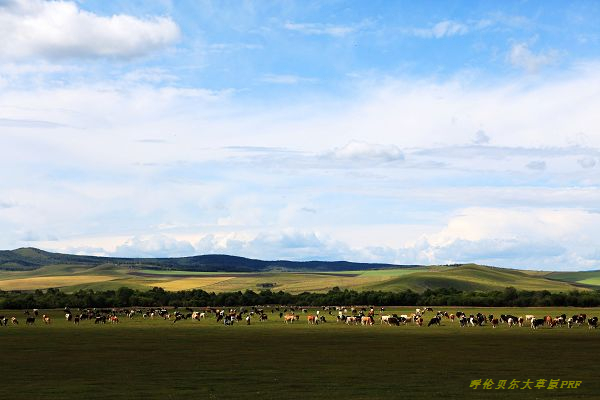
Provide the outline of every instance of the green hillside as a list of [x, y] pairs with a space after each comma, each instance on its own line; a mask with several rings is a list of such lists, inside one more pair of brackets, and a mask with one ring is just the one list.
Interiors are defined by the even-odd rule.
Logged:
[[[75, 291], [81, 289], [110, 290], [125, 286], [141, 289], [157, 286], [169, 290], [203, 289], [209, 292], [219, 292], [269, 289], [293, 293], [310, 292], [325, 292], [334, 287], [344, 289], [393, 291], [409, 289], [422, 292], [427, 289], [450, 288], [469, 291], [478, 290], [502, 290], [507, 287], [514, 287], [521, 290], [548, 290], [554, 292], [567, 292], [571, 290], [600, 289], [600, 271], [582, 272], [553, 272], [517, 270], [469, 264], [450, 266], [393, 266], [386, 264], [367, 264], [343, 262], [314, 262], [266, 261], [227, 256], [202, 256], [168, 259], [132, 259], [77, 256], [49, 253], [34, 248], [0, 252], [0, 290], [31, 290], [55, 287], [67, 291]], [[19, 268], [3, 267], [18, 264]], [[185, 268], [177, 269], [182, 264]]]

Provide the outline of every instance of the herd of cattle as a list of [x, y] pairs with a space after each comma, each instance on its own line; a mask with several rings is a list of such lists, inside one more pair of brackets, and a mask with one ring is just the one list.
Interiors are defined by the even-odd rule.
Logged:
[[[483, 314], [479, 313], [467, 315], [463, 312], [449, 313], [445, 311], [435, 311], [430, 307], [417, 308], [413, 314], [385, 314], [385, 308], [381, 306], [379, 318], [375, 317], [375, 307], [334, 307], [324, 306], [309, 314], [308, 308], [286, 307], [249, 307], [224, 309], [208, 307], [199, 312], [187, 307], [183, 311], [177, 308], [169, 310], [165, 308], [139, 309], [78, 309], [76, 313], [69, 308], [64, 308], [64, 319], [77, 325], [82, 321], [92, 321], [96, 324], [119, 323], [119, 317], [132, 319], [137, 316], [146, 319], [162, 318], [174, 322], [190, 319], [199, 321], [213, 314], [216, 322], [230, 325], [244, 321], [249, 325], [254, 318], [261, 322], [269, 320], [266, 310], [273, 314], [277, 314], [285, 324], [292, 324], [300, 319], [303, 313], [308, 324], [315, 325], [327, 322], [326, 313], [332, 320], [334, 315], [337, 323], [344, 323], [348, 325], [374, 325], [377, 319], [381, 325], [393, 325], [397, 326], [411, 324], [423, 326], [428, 313], [428, 327], [439, 325], [444, 321], [455, 322], [461, 327], [469, 327], [490, 325], [494, 329], [500, 324], [505, 324], [509, 327], [518, 326], [528, 326], [535, 330], [541, 327], [581, 326], [586, 324], [590, 330], [598, 327], [598, 317], [588, 317], [585, 313], [575, 314], [569, 317], [564, 313], [557, 316], [546, 315], [540, 318], [530, 314], [524, 316]], [[25, 311], [25, 323], [32, 326], [40, 314], [38, 308], [31, 311]], [[19, 325], [18, 317], [0, 315], [0, 325], [7, 326], [9, 321], [14, 325]], [[44, 324], [51, 324], [51, 316], [42, 314], [41, 318]]]

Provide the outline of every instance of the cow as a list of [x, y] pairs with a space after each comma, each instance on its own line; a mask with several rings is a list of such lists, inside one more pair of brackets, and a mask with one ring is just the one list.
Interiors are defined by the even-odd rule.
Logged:
[[451, 314], [450, 313], [449, 318], [451, 321], [452, 322], [454, 322], [456, 317], [455, 314]]
[[372, 325], [374, 324], [374, 320], [372, 316], [365, 316], [361, 317], [361, 324], [364, 325]]
[[117, 316], [115, 315], [109, 317], [110, 321], [110, 322], [114, 324], [119, 323], [119, 320]]
[[574, 322], [572, 317], [570, 317], [569, 319], [568, 317], [567, 324], [567, 325], [569, 329], [572, 328]]
[[95, 319], [94, 324], [101, 324], [99, 323], [105, 324], [107, 319], [105, 315], [101, 315], [103, 316], [96, 316]]
[[431, 318], [428, 324], [428, 327], [433, 326], [431, 325], [436, 325], [440, 326], [441, 318], [437, 316], [432, 318]]
[[14, 325], [18, 325], [19, 323], [16, 317], [12, 316], [14, 317], [11, 317], [11, 323]]
[[45, 324], [50, 324], [51, 322], [50, 316], [49, 316], [45, 314], [44, 313], [43, 317], [42, 317]]
[[346, 324], [348, 325], [352, 324], [350, 323], [357, 324], [358, 322], [358, 317], [353, 316], [350, 316], [346, 317]]
[[507, 323], [509, 328], [513, 326], [514, 325], [514, 321], [513, 318], [508, 318], [508, 319]]
[[72, 320], [72, 314], [70, 313], [66, 313], [65, 316], [66, 321], [68, 321], [68, 322]]
[[307, 320], [308, 324], [318, 324], [318, 319], [317, 317], [313, 315], [309, 315], [308, 317], [307, 315]]
[[598, 321], [598, 317], [595, 317], [588, 319], [588, 328], [591, 329], [596, 329], [597, 327]]
[[493, 318], [491, 321], [493, 329], [494, 328], [496, 328], [498, 326], [499, 322], [500, 321], [496, 318]]
[[35, 317], [27, 317], [26, 320], [26, 324], [31, 325], [33, 325], [35, 321]]
[[380, 321], [380, 322], [383, 326], [384, 323], [389, 325], [389, 319], [393, 316], [389, 315], [382, 315]]
[[418, 316], [420, 317], [417, 317], [416, 324], [417, 322], [418, 326], [423, 326], [423, 321], [424, 321], [422, 317]]
[[294, 314], [287, 314], [289, 315], [285, 315], [284, 319], [284, 323], [292, 323], [300, 318], [298, 316]]
[[0, 318], [0, 325], [7, 326], [8, 320], [8, 318], [3, 315], [1, 315]]
[[545, 318], [541, 318], [537, 319], [535, 318], [531, 320], [531, 327], [532, 329], [536, 329], [539, 327], [543, 326], [545, 322]]
[[80, 320], [80, 317], [79, 316], [75, 316], [73, 320], [74, 324], [79, 324]]
[[526, 322], [530, 322], [530, 320], [535, 319], [535, 316], [530, 314], [529, 314], [525, 316], [525, 320]]

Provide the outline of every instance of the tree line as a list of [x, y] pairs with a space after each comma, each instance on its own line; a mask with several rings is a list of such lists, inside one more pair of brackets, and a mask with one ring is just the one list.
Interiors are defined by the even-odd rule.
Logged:
[[336, 287], [325, 293], [309, 293], [292, 294], [281, 291], [262, 290], [258, 292], [250, 290], [234, 292], [210, 293], [199, 289], [182, 291], [166, 291], [158, 286], [146, 291], [123, 287], [116, 290], [96, 291], [90, 289], [67, 293], [55, 288], [31, 291], [0, 291], [0, 309], [62, 308], [67, 307], [92, 308], [133, 307], [161, 307], [166, 306], [189, 307], [249, 306], [273, 304], [295, 306], [356, 305], [397, 306], [443, 306], [498, 307], [566, 307], [592, 307], [600, 305], [600, 290], [590, 291], [574, 291], [555, 293], [546, 290], [540, 291], [525, 291], [509, 287], [500, 291], [463, 291], [451, 288], [429, 289], [419, 293], [409, 289], [395, 292], [342, 290]]

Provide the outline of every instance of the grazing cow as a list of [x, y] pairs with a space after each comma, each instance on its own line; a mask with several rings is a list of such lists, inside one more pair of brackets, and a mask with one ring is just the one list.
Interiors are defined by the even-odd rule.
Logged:
[[251, 318], [249, 314], [245, 319], [248, 326], [249, 325], [251, 324]]
[[33, 325], [35, 321], [35, 317], [27, 317], [26, 320], [26, 324], [31, 325]]
[[119, 319], [118, 318], [116, 315], [114, 315], [109, 318], [111, 323], [116, 324], [114, 323], [119, 323]]
[[43, 316], [43, 320], [45, 324], [50, 324], [51, 322], [51, 320], [49, 316], [45, 314]]
[[349, 316], [347, 317], [346, 318], [346, 324], [349, 325], [352, 323], [355, 324], [357, 324], [359, 320], [358, 321], [358, 317], [353, 316]]
[[451, 321], [452, 322], [454, 322], [456, 317], [455, 314], [451, 314], [450, 313], [449, 318]]
[[534, 317], [536, 316], [532, 315], [529, 314], [525, 316], [525, 321], [527, 322], [531, 322], [529, 321], [536, 318]]
[[66, 313], [65, 316], [66, 321], [71, 321], [72, 319], [72, 314], [70, 313]]
[[389, 315], [382, 315], [381, 318], [380, 322], [383, 326], [384, 323], [389, 325], [389, 319], [393, 316]]
[[422, 317], [418, 317], [418, 320], [417, 318], [416, 322], [418, 325], [419, 326], [423, 326], [423, 321], [424, 321]]
[[8, 320], [8, 318], [4, 316], [1, 316], [0, 320], [0, 324], [4, 326], [7, 326]]
[[372, 325], [374, 324], [374, 320], [372, 316], [365, 316], [361, 317], [361, 324], [364, 325]]
[[523, 317], [519, 317], [517, 321], [520, 327], [522, 327], [524, 322], [524, 318]]
[[428, 327], [433, 326], [431, 325], [436, 325], [440, 326], [441, 318], [437, 316], [432, 318], [431, 318], [428, 324]]
[[98, 324], [100, 323], [105, 324], [106, 322], [106, 316], [102, 315], [103, 316], [96, 316], [95, 319], [94, 324]]
[[543, 326], [545, 322], [545, 318], [541, 318], [537, 319], [535, 318], [531, 320], [531, 327], [532, 329], [536, 329], [539, 327]]
[[496, 328], [499, 323], [499, 320], [497, 318], [493, 318], [491, 321], [493, 329], [494, 328]]
[[568, 328], [572, 328], [574, 322], [572, 317], [570, 317], [569, 319], [568, 317], [567, 324]]
[[73, 320], [74, 324], [79, 324], [80, 320], [80, 317], [79, 316], [75, 316]]
[[14, 317], [11, 317], [11, 323], [14, 325], [18, 325], [18, 321], [16, 317], [12, 316]]
[[514, 321], [513, 318], [508, 318], [508, 319], [507, 323], [509, 328], [513, 326], [514, 325]]
[[597, 327], [598, 321], [598, 317], [595, 317], [588, 319], [588, 328], [591, 329], [596, 329]]
[[316, 316], [310, 315], [307, 317], [308, 324], [318, 324], [318, 318]]
[[294, 314], [287, 314], [289, 315], [285, 315], [284, 319], [284, 323], [292, 323], [300, 318], [298, 316]]
[[389, 318], [387, 322], [390, 326], [391, 325], [399, 326], [400, 322], [400, 319], [398, 317], [394, 316], [393, 316]]
[[39, 310], [37, 309], [33, 309], [33, 313], [35, 317], [37, 317], [39, 313]]
[[551, 326], [552, 326], [553, 319], [552, 316], [548, 315], [544, 317], [545, 323], [546, 325]]

